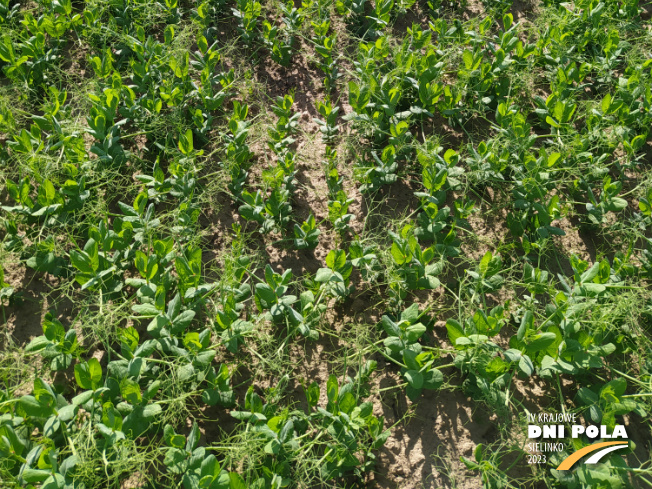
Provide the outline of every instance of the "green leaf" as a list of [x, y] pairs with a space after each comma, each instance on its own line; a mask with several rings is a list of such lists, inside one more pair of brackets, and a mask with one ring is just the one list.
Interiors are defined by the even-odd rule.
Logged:
[[395, 337], [401, 337], [401, 331], [398, 325], [391, 320], [388, 316], [384, 315], [381, 320], [381, 324], [386, 333], [390, 336]]
[[248, 489], [246, 484], [245, 482], [239, 474], [235, 472], [230, 472], [229, 475], [229, 489]]
[[173, 25], [167, 25], [167, 26], [164, 31], [164, 36], [165, 44], [170, 44], [174, 38], [174, 29]]
[[265, 453], [269, 454], [270, 455], [277, 455], [280, 451], [282, 445], [281, 444], [278, 440], [274, 438], [266, 445], [265, 445], [264, 449]]
[[124, 379], [121, 388], [121, 393], [122, 397], [130, 403], [135, 405], [141, 402], [142, 398], [141, 390], [139, 386], [135, 381], [128, 379]]
[[58, 413], [57, 416], [60, 421], [68, 421], [70, 420], [74, 417], [75, 413], [76, 406], [74, 404], [70, 404], [58, 409]]
[[183, 155], [189, 155], [193, 150], [193, 134], [191, 129], [188, 129], [185, 134], [180, 134], [179, 141], [178, 145], [179, 149]]
[[312, 407], [316, 407], [319, 401], [320, 391], [319, 386], [316, 382], [312, 382], [306, 390], [306, 396], [308, 404]]
[[510, 13], [506, 13], [503, 17], [503, 25], [504, 31], [508, 31], [511, 27], [513, 24], [513, 15]]
[[465, 50], [462, 55], [464, 64], [467, 70], [471, 70], [473, 66], [473, 55], [470, 50]]
[[93, 396], [93, 391], [89, 390], [84, 392], [83, 392], [76, 396], [72, 398], [72, 403], [76, 406], [84, 404], [90, 400]]
[[183, 463], [186, 458], [187, 454], [183, 450], [175, 448], [167, 449], [164, 459], [164, 464], [171, 469], [171, 473], [178, 473], [182, 470], [181, 468]]
[[514, 362], [519, 361], [522, 355], [521, 351], [516, 349], [510, 348], [504, 352], [504, 355], [508, 362]]
[[[92, 389], [91, 375], [90, 373], [88, 364], [85, 362], [83, 363], [77, 363], [74, 368], [74, 373], [76, 381], [80, 388], [87, 390]], [[100, 373], [101, 376], [101, 370]]]
[[410, 349], [403, 349], [403, 358], [404, 362], [408, 369], [420, 371], [421, 367], [417, 360], [418, 353]]
[[84, 251], [88, 256], [90, 265], [93, 273], [97, 272], [99, 269], [99, 247], [97, 242], [91, 237], [87, 242], [84, 247]]
[[438, 369], [431, 369], [424, 374], [424, 382], [423, 386], [424, 388], [433, 390], [438, 389], [442, 385], [444, 381], [444, 377], [442, 372]]
[[476, 470], [480, 469], [480, 465], [469, 459], [463, 456], [460, 456], [460, 459], [469, 470]]
[[329, 281], [334, 274], [332, 270], [328, 268], [319, 268], [315, 276], [315, 281], [321, 283], [325, 283]]
[[101, 386], [100, 385], [102, 380], [102, 369], [99, 362], [96, 358], [91, 358], [88, 362], [88, 368], [90, 376], [90, 379], [92, 386], [93, 391], [94, 390]]
[[157, 316], [148, 324], [147, 329], [148, 332], [157, 337], [161, 335], [164, 328], [166, 328], [170, 323], [169, 319], [166, 316], [160, 315]]
[[232, 390], [206, 389], [202, 394], [202, 399], [206, 404], [213, 405], [218, 405], [226, 407], [230, 407], [234, 406], [235, 402], [234, 392]]
[[626, 200], [622, 198], [618, 197], [613, 197], [611, 201], [607, 207], [608, 210], [613, 211], [619, 211], [625, 209], [628, 205]]
[[146, 418], [153, 418], [157, 416], [162, 412], [162, 406], [156, 403], [151, 403], [146, 406], [143, 410], [143, 417]]
[[86, 255], [79, 252], [73, 249], [69, 254], [70, 259], [73, 266], [81, 272], [87, 274], [93, 274], [93, 271], [90, 260]]
[[407, 327], [405, 333], [405, 338], [408, 343], [414, 343], [426, 332], [426, 327], [420, 323]]
[[517, 340], [522, 341], [526, 334], [528, 330], [533, 329], [534, 323], [534, 319], [533, 315], [531, 311], [526, 311], [523, 317], [519, 328], [517, 332]]
[[350, 392], [346, 392], [343, 397], [339, 401], [339, 410], [349, 415], [354, 408], [355, 408], [357, 403], [354, 395]]
[[609, 94], [604, 95], [606, 96], [602, 99], [601, 106], [603, 114], [608, 114], [608, 111], [611, 104], [611, 100], [612, 100], [611, 94], [607, 93]]
[[406, 394], [409, 399], [413, 402], [417, 402], [418, 401], [422, 391], [422, 389], [416, 389], [410, 385], [408, 384], [406, 388]]
[[407, 321], [408, 323], [413, 324], [418, 320], [420, 314], [419, 311], [419, 306], [417, 303], [413, 303], [410, 307], [406, 308], [400, 315], [401, 320]]
[[43, 196], [45, 200], [41, 205], [47, 206], [55, 203], [56, 195], [56, 191], [54, 186], [50, 180], [46, 179], [42, 184], [42, 185], [39, 189], [39, 194]]
[[415, 370], [409, 370], [404, 373], [405, 377], [410, 386], [411, 386], [415, 389], [422, 389], [424, 381], [423, 376], [419, 371]]
[[540, 333], [531, 338], [528, 343], [525, 350], [529, 353], [534, 353], [540, 351], [545, 350], [556, 341], [557, 336], [551, 332], [545, 333]]
[[578, 399], [585, 405], [591, 405], [599, 402], [599, 396], [587, 387], [582, 387], [578, 390], [577, 395]]
[[525, 355], [522, 355], [519, 361], [518, 366], [521, 371], [528, 376], [532, 375], [534, 371], [534, 366], [532, 362], [529, 357], [530, 356]]
[[132, 310], [137, 313], [143, 316], [148, 317], [152, 317], [157, 316], [160, 312], [155, 305], [151, 304], [136, 304], [132, 306]]
[[180, 313], [172, 322], [172, 331], [177, 334], [186, 329], [190, 324], [194, 318], [196, 313], [192, 310], [187, 310]]
[[255, 286], [256, 295], [261, 301], [264, 308], [269, 308], [273, 304], [277, 303], [277, 297], [273, 289], [269, 285], [262, 283], [260, 283]]
[[585, 291], [590, 293], [594, 293], [598, 294], [603, 292], [606, 290], [606, 286], [602, 284], [592, 283], [586, 283], [581, 286], [581, 289]]
[[583, 283], [592, 281], [598, 274], [599, 273], [599, 269], [600, 263], [596, 262], [586, 271], [581, 275], [580, 280]]
[[191, 430], [188, 436], [186, 446], [186, 451], [190, 452], [196, 448], [199, 441], [200, 435], [198, 424], [194, 422]]
[[34, 469], [27, 467], [22, 471], [22, 477], [26, 482], [30, 483], [39, 482], [46, 480], [51, 474], [51, 472], [47, 470]]
[[453, 319], [448, 319], [446, 323], [446, 327], [448, 332], [448, 336], [450, 341], [452, 345], [457, 345], [457, 339], [465, 336], [464, 330], [459, 322]]
[[40, 417], [47, 417], [52, 414], [52, 406], [46, 403], [40, 403], [34, 396], [28, 395], [24, 395], [19, 400], [19, 405], [27, 416]]
[[344, 250], [331, 250], [328, 254], [326, 258], [326, 262], [327, 266], [333, 270], [339, 270], [345, 265], [346, 261], [346, 254]]
[[481, 277], [485, 277], [489, 269], [490, 264], [493, 257], [492, 253], [489, 251], [487, 251], [481, 260], [479, 266], [479, 270]]
[[391, 253], [394, 260], [397, 265], [402, 265], [411, 261], [411, 253], [406, 248], [405, 254], [397, 244], [398, 243], [394, 242], [391, 248]]
[[25, 348], [25, 352], [32, 352], [39, 351], [51, 344], [51, 342], [44, 336], [38, 336], [31, 341]]
[[604, 385], [601, 389], [601, 394], [600, 392], [601, 397], [604, 397], [603, 393], [608, 391], [612, 391], [615, 396], [619, 398], [624, 394], [627, 388], [627, 381], [621, 378], [617, 378], [610, 381]]
[[591, 419], [594, 423], [598, 423], [602, 420], [603, 414], [602, 410], [601, 409], [598, 404], [594, 404], [590, 406], [589, 410], [589, 414]]
[[65, 334], [64, 326], [56, 319], [49, 314], [47, 314], [43, 323], [43, 330], [45, 337], [49, 340], [53, 342], [61, 342]]
[[327, 381], [327, 395], [329, 402], [334, 403], [337, 401], [339, 388], [337, 378], [335, 375], [331, 374]]
[[639, 134], [632, 139], [629, 144], [633, 151], [637, 151], [641, 149], [645, 143], [647, 138], [647, 136], [642, 134]]

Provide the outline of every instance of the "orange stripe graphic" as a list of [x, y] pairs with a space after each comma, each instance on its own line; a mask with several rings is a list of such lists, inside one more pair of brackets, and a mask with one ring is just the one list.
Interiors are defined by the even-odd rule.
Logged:
[[555, 470], [568, 470], [581, 458], [590, 453], [605, 447], [616, 445], [627, 445], [629, 442], [617, 441], [611, 442], [604, 442], [590, 445], [581, 449], [567, 457]]

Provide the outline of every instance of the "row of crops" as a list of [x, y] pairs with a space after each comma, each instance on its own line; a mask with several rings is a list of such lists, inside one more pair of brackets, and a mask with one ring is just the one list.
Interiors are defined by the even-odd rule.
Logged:
[[[609, 488], [652, 485], [651, 439], [652, 203], [648, 134], [652, 121], [652, 32], [646, 7], [635, 0], [581, 0], [572, 4], [550, 1], [518, 9], [508, 0], [487, 0], [482, 3], [402, 0], [305, 0], [299, 3], [212, 0], [192, 1], [0, 0], [0, 174], [2, 181], [0, 276], [3, 339], [0, 344], [0, 479], [5, 487], [76, 488], [182, 487], [186, 488], [397, 487], [391, 467], [380, 455], [405, 419], [389, 422], [383, 408], [392, 396], [411, 407], [462, 391], [473, 407], [495, 413], [502, 428], [494, 438], [475, 443], [472, 453], [454, 451], [434, 479], [416, 474], [403, 487], [527, 487]], [[589, 424], [628, 425], [630, 448], [572, 471], [552, 471], [568, 454], [595, 440], [578, 438], [539, 467], [526, 465], [523, 413], [541, 410], [578, 413]], [[273, 80], [297, 81], [296, 68], [312, 81], [308, 95]], [[15, 326], [30, 311], [37, 327], [26, 332]], [[544, 406], [531, 403], [533, 385], [544, 386]], [[277, 257], [292, 256], [292, 267]]]

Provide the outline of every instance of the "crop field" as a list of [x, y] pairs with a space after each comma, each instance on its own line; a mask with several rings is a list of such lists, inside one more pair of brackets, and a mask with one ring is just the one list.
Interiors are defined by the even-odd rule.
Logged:
[[[641, 0], [271, 0], [0, 0], [0, 488], [70, 489], [491, 488], [652, 488], [652, 13], [652, 3]], [[612, 442], [609, 451], [575, 462], [601, 442]]]

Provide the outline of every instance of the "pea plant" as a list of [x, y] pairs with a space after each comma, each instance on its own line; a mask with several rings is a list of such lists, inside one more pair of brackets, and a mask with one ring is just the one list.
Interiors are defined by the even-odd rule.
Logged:
[[[640, 487], [652, 485], [649, 455], [651, 395], [650, 324], [652, 317], [652, 204], [648, 145], [652, 115], [648, 5], [632, 0], [531, 1], [526, 11], [509, 0], [472, 3], [443, 0], [311, 0], [272, 2], [240, 0], [74, 2], [70, 0], [0, 1], [0, 379], [0, 486], [34, 488], [174, 487], [211, 489], [452, 485], [464, 479], [471, 487]], [[556, 470], [562, 460], [601, 440], [584, 435], [539, 445], [536, 457], [523, 442], [523, 413], [532, 414], [532, 400], [542, 400], [541, 412], [574, 415], [583, 425], [624, 426], [631, 446], [566, 471]], [[405, 451], [417, 445], [432, 455], [425, 466]], [[472, 420], [462, 429], [447, 418], [458, 412]]]

